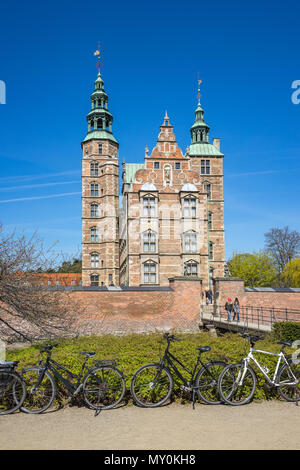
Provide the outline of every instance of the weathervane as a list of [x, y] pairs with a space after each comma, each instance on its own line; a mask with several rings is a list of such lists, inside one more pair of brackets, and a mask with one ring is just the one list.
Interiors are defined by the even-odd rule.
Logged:
[[100, 75], [100, 69], [102, 65], [100, 61], [100, 41], [98, 44], [98, 49], [94, 52], [94, 56], [98, 56], [98, 58], [97, 65], [96, 65], [98, 69], [98, 75]]
[[198, 72], [198, 96], [197, 94], [198, 98], [198, 104], [200, 104], [200, 100], [201, 96], [200, 91], [200, 86], [202, 82], [202, 80], [201, 80]]

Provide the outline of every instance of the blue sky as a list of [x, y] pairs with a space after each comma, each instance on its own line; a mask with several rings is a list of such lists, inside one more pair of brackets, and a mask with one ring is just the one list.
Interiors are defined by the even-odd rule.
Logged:
[[246, 2], [197, 1], [107, 2], [54, 0], [50, 3], [32, 1], [1, 4], [1, 18], [0, 79], [6, 82], [6, 105], [0, 104], [0, 220], [9, 229], [15, 227], [29, 234], [36, 229], [48, 245], [58, 240], [57, 250], [72, 254], [81, 248], [81, 142], [87, 133], [86, 116], [90, 109], [90, 97], [97, 71], [93, 54], [100, 40], [102, 51], [102, 73], [109, 98], [109, 108], [114, 116], [113, 132], [120, 145], [120, 161], [143, 162], [145, 144], [151, 149], [155, 143], [165, 109], [167, 109], [179, 144], [183, 150], [189, 145], [196, 101], [198, 71], [203, 81], [201, 91], [206, 121], [211, 127], [210, 137], [220, 137], [224, 161], [224, 175], [226, 258], [234, 251], [252, 251], [263, 247], [265, 232], [271, 227], [288, 225], [293, 229], [300, 230], [299, 206], [300, 144], [300, 106], [292, 103], [292, 81], [300, 80], [299, 27], [300, 5], [296, 1], [276, 2], [256, 1]]

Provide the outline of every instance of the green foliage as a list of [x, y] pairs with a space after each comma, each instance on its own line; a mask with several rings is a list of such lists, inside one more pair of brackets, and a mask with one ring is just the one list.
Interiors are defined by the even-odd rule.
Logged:
[[[105, 335], [100, 337], [95, 336], [59, 340], [59, 346], [53, 350], [53, 359], [62, 364], [75, 373], [80, 373], [83, 358], [79, 351], [91, 351], [96, 352], [95, 358], [88, 361], [89, 366], [93, 365], [94, 360], [109, 359], [117, 359], [118, 363], [117, 367], [126, 375], [127, 399], [129, 399], [129, 393], [131, 376], [141, 365], [152, 362], [157, 362], [164, 352], [166, 343], [161, 334], [150, 334], [144, 335], [133, 334], [124, 336]], [[211, 351], [202, 355], [202, 359], [205, 363], [213, 359], [217, 360], [226, 357], [229, 362], [235, 362], [246, 356], [249, 350], [249, 343], [237, 334], [227, 333], [221, 337], [211, 337], [206, 331], [193, 334], [177, 334], [183, 341], [172, 343], [170, 349], [173, 354], [191, 370], [193, 369], [198, 353], [195, 349], [196, 346], [211, 345]], [[7, 360], [20, 360], [18, 367], [20, 369], [37, 364], [41, 345], [35, 345], [26, 349], [9, 351], [7, 355]], [[258, 370], [258, 384], [254, 398], [257, 400], [274, 398], [274, 393], [263, 389], [264, 379]], [[276, 365], [277, 357], [255, 353], [259, 361], [270, 369], [270, 375], [272, 375]], [[266, 338], [258, 343], [259, 348], [279, 353], [280, 346], [272, 342], [270, 338]], [[180, 384], [175, 378], [174, 398], [185, 402], [191, 399], [190, 395], [178, 389]], [[60, 387], [63, 402], [68, 394]], [[179, 367], [182, 374], [188, 378], [188, 374]]]
[[57, 270], [58, 273], [81, 273], [82, 271], [82, 260], [81, 260], [77, 258], [72, 258], [72, 260], [67, 261], [63, 261], [63, 262], [59, 268]]
[[285, 286], [290, 287], [299, 288], [300, 286], [300, 258], [296, 258], [296, 259], [289, 261], [286, 265], [281, 275], [281, 277], [283, 281]]
[[277, 322], [273, 325], [273, 329], [272, 336], [276, 341], [291, 341], [300, 340], [300, 323], [298, 322], [290, 322], [286, 321], [288, 322]]
[[276, 281], [277, 273], [274, 264], [273, 258], [265, 251], [258, 251], [260, 252], [246, 253], [234, 253], [231, 259], [227, 262], [231, 276], [243, 278], [245, 282], [245, 286], [250, 287], [262, 287], [273, 286]]

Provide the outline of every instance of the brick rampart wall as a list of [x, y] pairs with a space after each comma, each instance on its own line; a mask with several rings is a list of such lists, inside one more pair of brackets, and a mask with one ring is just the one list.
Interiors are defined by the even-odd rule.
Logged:
[[140, 288], [127, 290], [73, 290], [71, 297], [74, 301], [82, 303], [84, 313], [78, 313], [78, 323], [79, 331], [85, 334], [91, 334], [145, 332], [174, 329], [185, 331], [199, 331], [201, 295], [201, 280], [175, 280], [170, 282], [170, 287], [163, 289], [144, 290]]

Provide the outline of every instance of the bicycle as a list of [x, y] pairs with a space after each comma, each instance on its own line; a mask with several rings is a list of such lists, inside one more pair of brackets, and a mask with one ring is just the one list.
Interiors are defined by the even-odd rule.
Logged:
[[[86, 363], [91, 357], [95, 356], [95, 352], [80, 352], [85, 357], [79, 375], [75, 374], [62, 365], [52, 359], [52, 349], [58, 346], [57, 344], [42, 346], [40, 353], [46, 353], [47, 355], [45, 362], [41, 360], [38, 366], [31, 367], [23, 370], [22, 375], [27, 387], [27, 396], [21, 408], [22, 411], [32, 414], [36, 414], [44, 412], [53, 404], [57, 389], [55, 378], [62, 382], [71, 396], [68, 401], [82, 393], [85, 402], [88, 407], [99, 411], [110, 409], [118, 405], [124, 397], [126, 389], [123, 374], [116, 367], [116, 360], [96, 361], [92, 368], [87, 368]], [[62, 376], [59, 370], [64, 371], [71, 380]]]
[[9, 362], [0, 362], [0, 415], [10, 414], [16, 411], [20, 408], [24, 401], [26, 393], [26, 389], [25, 384], [21, 377], [15, 369], [19, 361], [11, 361]]
[[[218, 395], [217, 384], [218, 375], [227, 362], [219, 361], [212, 361], [206, 364], [201, 361], [201, 354], [207, 352], [211, 349], [209, 346], [197, 347], [198, 355], [193, 371], [191, 371], [174, 356], [169, 350], [171, 342], [181, 340], [173, 335], [166, 333], [162, 337], [167, 340], [167, 346], [163, 356], [159, 362], [144, 365], [137, 370], [132, 378], [130, 387], [132, 396], [137, 404], [144, 407], [151, 408], [160, 406], [166, 402], [170, 397], [174, 387], [174, 382], [170, 370], [171, 368], [177, 377], [181, 380], [182, 384], [180, 388], [193, 393], [193, 408], [195, 400], [195, 393], [197, 392], [199, 398], [207, 404], [220, 404], [221, 402]], [[179, 371], [173, 361], [179, 364], [190, 376], [190, 380], [186, 380]], [[198, 370], [200, 362], [202, 367]]]
[[[247, 356], [241, 361], [227, 365], [220, 374], [218, 381], [218, 387], [220, 396], [225, 403], [232, 405], [237, 406], [249, 403], [255, 392], [257, 381], [257, 376], [253, 368], [248, 364], [253, 361], [265, 378], [270, 387], [276, 387], [280, 395], [287, 401], [298, 402], [300, 395], [299, 381], [300, 377], [300, 365], [293, 364], [290, 358], [284, 354], [284, 348], [293, 346], [290, 342], [280, 341], [276, 343], [282, 345], [280, 353], [274, 353], [269, 351], [254, 349], [254, 345], [258, 340], [263, 339], [256, 336], [250, 336], [246, 334], [242, 334], [242, 338], [248, 338], [250, 342], [250, 350]], [[273, 378], [268, 377], [269, 370], [266, 366], [261, 366], [257, 359], [253, 356], [254, 352], [277, 356], [278, 359], [274, 373]], [[280, 368], [281, 361], [283, 362]]]

